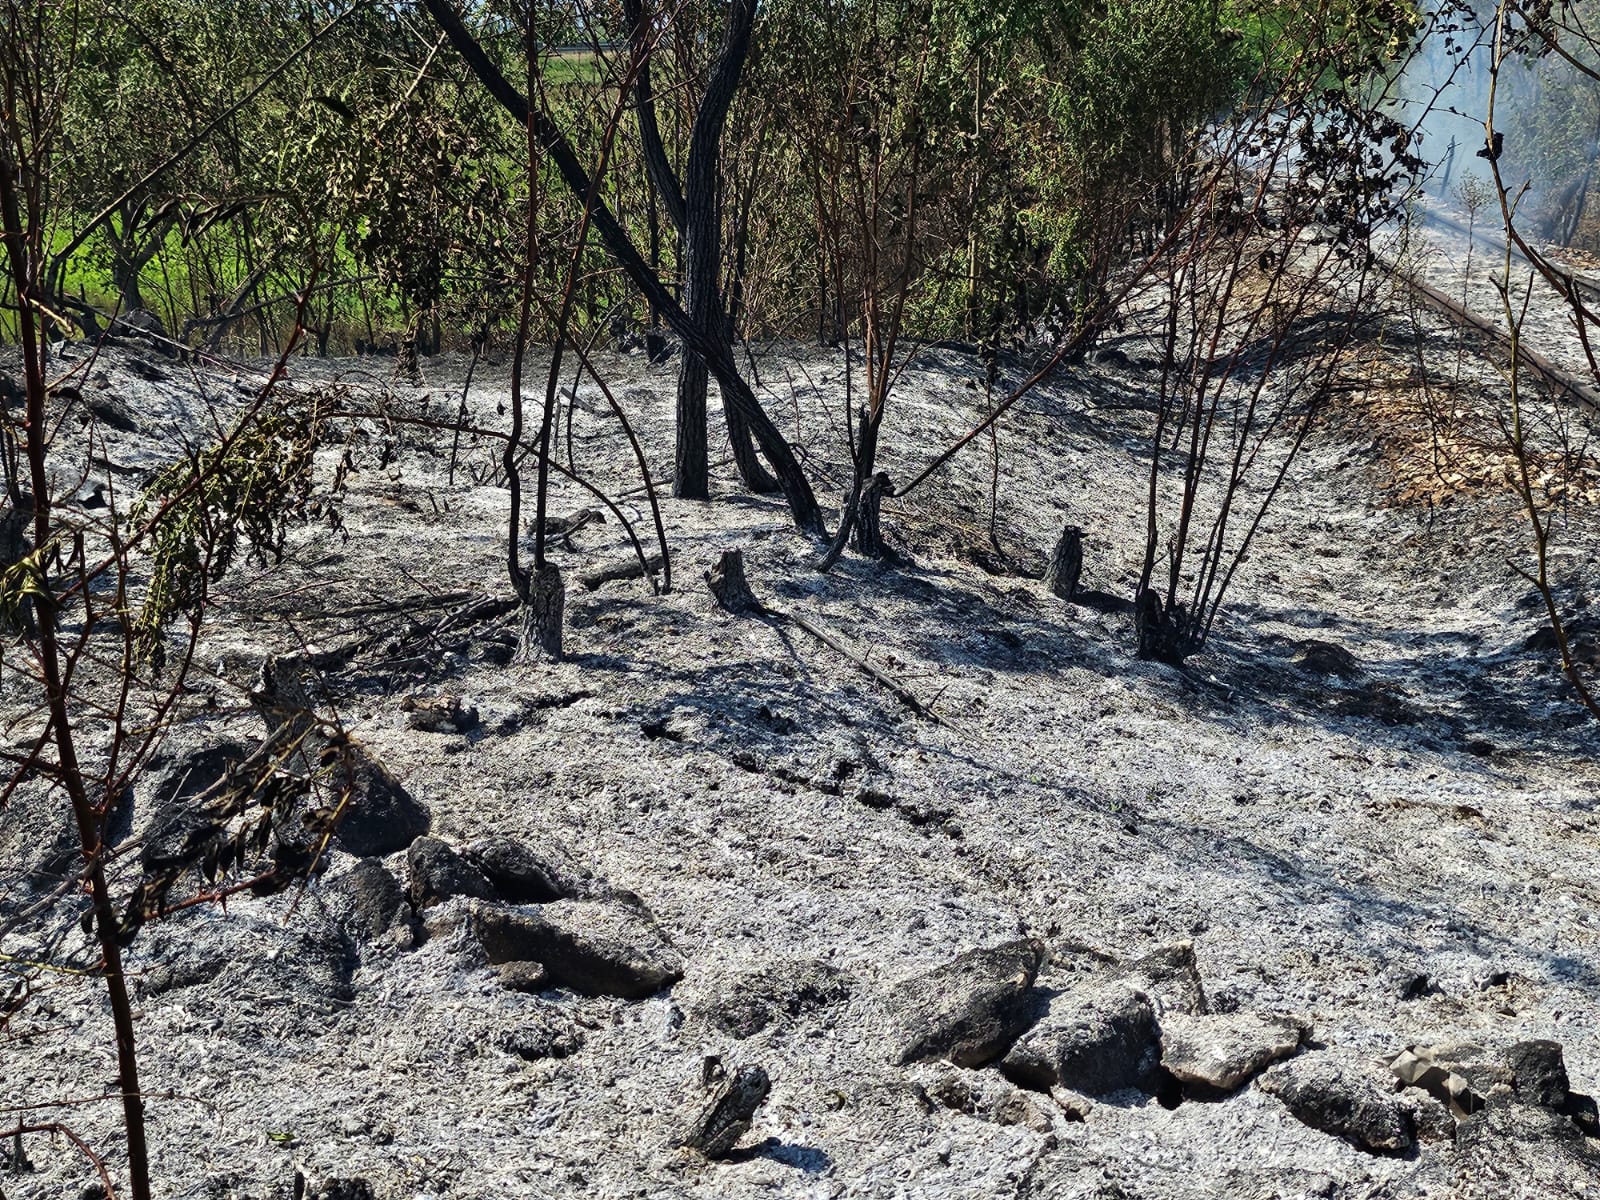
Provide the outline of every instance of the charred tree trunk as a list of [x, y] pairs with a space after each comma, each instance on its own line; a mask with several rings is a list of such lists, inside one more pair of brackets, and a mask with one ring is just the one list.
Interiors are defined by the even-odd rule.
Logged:
[[563, 631], [565, 588], [560, 569], [551, 563], [534, 568], [526, 594], [523, 598], [522, 625], [516, 657], [519, 662], [528, 663], [542, 660], [559, 661], [563, 654]]
[[851, 490], [842, 511], [840, 525], [818, 569], [825, 572], [834, 566], [848, 543], [868, 557], [881, 558], [885, 556], [880, 529], [881, 498], [894, 493], [887, 473], [874, 472], [882, 413], [881, 405], [875, 410], [864, 405], [860, 411], [860, 433], [855, 455], [855, 469]]
[[729, 550], [723, 552], [719, 560], [706, 574], [707, 584], [718, 604], [726, 610], [737, 615], [760, 614], [766, 610], [755, 597], [748, 583], [740, 550]]
[[[729, 7], [724, 46], [696, 116], [682, 182], [674, 177], [657, 125], [647, 63], [640, 70], [634, 97], [647, 166], [681, 240], [683, 282], [682, 301], [688, 317], [706, 339], [727, 348], [731, 359], [731, 330], [724, 314], [718, 282], [722, 248], [722, 215], [720, 197], [720, 164], [722, 133], [748, 53], [755, 6], [753, 0], [733, 0]], [[686, 344], [680, 371], [676, 414], [677, 432], [675, 496], [693, 499], [709, 499], [707, 409], [708, 366], [705, 357]], [[777, 482], [760, 464], [749, 423], [735, 407], [725, 405], [736, 466], [745, 485], [758, 494], [778, 490]], [[648, 22], [641, 0], [627, 0], [626, 7], [636, 53], [648, 54]]]
[[733, 458], [742, 482], [749, 490], [758, 494], [770, 494], [782, 490], [779, 484], [766, 469], [760, 460], [758, 445], [751, 424], [737, 408], [725, 405], [725, 414], [728, 425]]
[[683, 191], [668, 159], [656, 117], [650, 59], [654, 49], [649, 17], [642, 0], [623, 0], [624, 14], [630, 25], [630, 39], [633, 51], [640, 61], [634, 84], [634, 104], [645, 162], [650, 181], [667, 212], [673, 228], [681, 233], [685, 224]]
[[[735, 409], [747, 421], [763, 455], [773, 468], [799, 529], [816, 535], [824, 532], [822, 515], [809, 483], [792, 450], [738, 372], [731, 349], [723, 337], [709, 337], [697, 327], [645, 261], [609, 208], [598, 201], [592, 208], [592, 223], [613, 258], [682, 340], [685, 348], [701, 354], [719, 385], [725, 406]], [[590, 195], [591, 183], [587, 171], [559, 129], [542, 111], [531, 109], [527, 100], [508, 80], [466, 28], [448, 0], [422, 0], [485, 89], [518, 121], [529, 125], [570, 191], [581, 198]]]
[[1175, 603], [1169, 610], [1164, 607], [1156, 591], [1146, 588], [1136, 597], [1134, 614], [1137, 636], [1137, 656], [1143, 661], [1157, 661], [1180, 667], [1192, 649], [1189, 639], [1185, 605]]
[[872, 480], [863, 491], [857, 505], [857, 511], [851, 539], [852, 548], [865, 557], [881, 559], [887, 556], [887, 549], [882, 539], [880, 510], [882, 498], [893, 495], [892, 481], [886, 472], [879, 471], [873, 475]]
[[[695, 187], [697, 146], [691, 151], [686, 222], [682, 236], [684, 268], [683, 303], [689, 317], [699, 330], [706, 332], [714, 321], [720, 325], [716, 285], [717, 260], [720, 253], [720, 214], [714, 187], [703, 190]], [[700, 354], [686, 348], [680, 366], [676, 412], [677, 466], [673, 493], [681, 498], [709, 499], [707, 405], [708, 368]], [[715, 176], [715, 162], [710, 163], [710, 173]]]
[[707, 408], [707, 372], [704, 361], [686, 352], [680, 370], [676, 409], [675, 465], [673, 495], [682, 499], [708, 500], [710, 496]]

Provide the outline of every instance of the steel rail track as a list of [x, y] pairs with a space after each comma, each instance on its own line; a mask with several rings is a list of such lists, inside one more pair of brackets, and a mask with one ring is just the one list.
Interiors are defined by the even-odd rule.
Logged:
[[[1450, 216], [1422, 206], [1419, 211], [1424, 221], [1450, 230], [1464, 237], [1480, 241], [1493, 248], [1497, 254], [1503, 255], [1508, 247], [1504, 239], [1480, 228], [1472, 228]], [[1600, 280], [1561, 268], [1547, 258], [1544, 265], [1589, 302], [1600, 303]], [[1514, 244], [1511, 249], [1512, 256], [1528, 264], [1530, 259]]]
[[[1460, 324], [1509, 348], [1512, 340], [1509, 332], [1499, 327], [1495, 322], [1468, 309], [1445, 293], [1402, 269], [1390, 259], [1378, 254], [1374, 259], [1386, 272], [1405, 285], [1416, 297]], [[1549, 385], [1571, 396], [1592, 414], [1600, 415], [1600, 388], [1519, 342], [1515, 350], [1518, 365], [1526, 368]]]

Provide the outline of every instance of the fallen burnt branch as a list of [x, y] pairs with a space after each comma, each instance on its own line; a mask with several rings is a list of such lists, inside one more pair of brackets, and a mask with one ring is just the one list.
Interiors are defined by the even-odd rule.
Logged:
[[646, 564], [636, 558], [597, 569], [579, 576], [579, 583], [586, 591], [593, 591], [608, 583], [645, 577], [647, 565], [653, 582], [655, 573], [663, 570], [666, 560], [660, 555], [652, 555]]
[[741, 550], [724, 551], [716, 566], [706, 572], [707, 585], [720, 605], [735, 615], [752, 615], [790, 623], [847, 659], [852, 665], [889, 691], [897, 700], [918, 715], [946, 728], [956, 728], [921, 701], [910, 688], [870, 662], [848, 646], [835, 634], [805, 617], [766, 606], [753, 594], [744, 571]]
[[946, 728], [955, 729], [953, 725], [926, 705], [906, 686], [849, 648], [833, 634], [798, 614], [769, 610], [775, 616], [788, 621], [846, 658], [856, 667], [888, 690], [904, 705], [918, 715]]

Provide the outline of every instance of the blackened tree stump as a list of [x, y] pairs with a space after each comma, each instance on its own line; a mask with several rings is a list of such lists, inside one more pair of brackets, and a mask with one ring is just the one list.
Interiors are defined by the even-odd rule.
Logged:
[[706, 1072], [708, 1095], [679, 1138], [678, 1145], [712, 1159], [726, 1157], [750, 1128], [756, 1111], [767, 1098], [771, 1088], [768, 1073], [759, 1065], [740, 1066], [731, 1074], [724, 1073], [718, 1064]]
[[1154, 590], [1146, 589], [1136, 598], [1134, 615], [1138, 641], [1137, 655], [1141, 660], [1162, 662], [1175, 666], [1182, 666], [1187, 656], [1193, 650], [1186, 607], [1182, 604], [1174, 604], [1170, 611], [1165, 610], [1160, 598]]
[[880, 471], [873, 476], [871, 481], [863, 491], [858, 502], [856, 519], [852, 531], [852, 546], [859, 553], [866, 557], [878, 559], [884, 558], [886, 553], [881, 534], [880, 517], [881, 503], [884, 497], [893, 495], [893, 488], [889, 475]]
[[1052, 593], [1061, 599], [1072, 600], [1077, 590], [1081, 575], [1083, 554], [1082, 547], [1082, 529], [1068, 524], [1064, 529], [1050, 557], [1045, 575], [1045, 583]]
[[755, 597], [746, 579], [741, 550], [729, 550], [723, 552], [719, 560], [706, 574], [707, 584], [718, 604], [726, 610], [737, 615], [752, 615], [764, 613], [764, 607]]

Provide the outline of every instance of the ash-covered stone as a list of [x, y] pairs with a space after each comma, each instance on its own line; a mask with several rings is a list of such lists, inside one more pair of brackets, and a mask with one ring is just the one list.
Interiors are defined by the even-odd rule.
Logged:
[[[319, 718], [311, 683], [312, 669], [302, 657], [268, 657], [262, 664], [254, 687], [249, 694], [250, 703], [267, 726], [269, 743], [284, 754], [284, 768], [297, 775], [325, 774], [324, 791], [339, 799], [342, 809], [333, 829], [340, 846], [358, 857], [383, 856], [402, 850], [429, 831], [431, 819], [427, 810], [363, 745], [347, 734], [331, 736], [330, 727]], [[275, 815], [274, 826], [279, 837], [290, 841], [306, 838], [311, 805], [305, 804]]]
[[1160, 1016], [1171, 1012], [1198, 1014], [1207, 1012], [1207, 1002], [1192, 941], [1180, 941], [1160, 947], [1113, 969], [1107, 979], [1139, 991], [1151, 1001]]
[[439, 839], [431, 837], [419, 837], [411, 845], [407, 854], [408, 875], [407, 898], [417, 912], [457, 896], [487, 900], [492, 894], [490, 883], [479, 871], [451, 846]]
[[544, 903], [578, 897], [596, 890], [592, 873], [582, 866], [568, 849], [553, 839], [546, 839], [538, 848], [508, 837], [493, 837], [473, 842], [465, 851], [466, 857], [490, 883], [496, 896], [514, 904]]
[[1520, 1103], [1512, 1093], [1501, 1091], [1490, 1097], [1482, 1108], [1459, 1123], [1455, 1137], [1462, 1176], [1475, 1182], [1517, 1181], [1518, 1194], [1533, 1196], [1584, 1195], [1576, 1186], [1581, 1182], [1591, 1193], [1600, 1186], [1600, 1151], [1573, 1121], [1560, 1112], [1536, 1104]]
[[1160, 1059], [1156, 1010], [1147, 996], [1119, 982], [1093, 984], [1053, 996], [1040, 1022], [1020, 1038], [1003, 1059], [1001, 1070], [1010, 1078], [1027, 1087], [1047, 1091], [1058, 1086], [1094, 1097], [1130, 1089], [1153, 1090]]
[[777, 962], [741, 976], [731, 982], [723, 994], [701, 1006], [700, 1013], [709, 1022], [735, 1038], [748, 1038], [775, 1024], [795, 1019], [807, 1013], [839, 1003], [848, 998], [851, 992], [851, 982], [835, 967], [816, 958]]
[[502, 1031], [496, 1036], [495, 1043], [497, 1048], [528, 1061], [547, 1059], [562, 1059], [574, 1054], [583, 1047], [585, 1040], [583, 1031], [557, 1011], [548, 1007], [541, 1009], [524, 1021], [513, 1027]]
[[1040, 1133], [1051, 1133], [1056, 1117], [1065, 1117], [1065, 1110], [1035, 1093], [1017, 1087], [992, 1071], [963, 1069], [940, 1060], [915, 1067], [914, 1086], [930, 1111], [936, 1106], [1002, 1126], [1020, 1125]]
[[1038, 939], [1021, 939], [990, 947], [972, 950], [933, 970], [900, 983], [891, 993], [888, 1003], [894, 1016], [893, 1058], [900, 1065], [924, 1059], [943, 1057], [960, 1066], [978, 1066], [1003, 1054], [1010, 1043], [1035, 1020], [1037, 1008], [1032, 988], [1046, 950]]
[[502, 986], [510, 990], [527, 993], [539, 993], [552, 985], [549, 973], [541, 963], [528, 961], [513, 961], [499, 964], [494, 968]]
[[620, 900], [564, 900], [541, 906], [504, 907], [481, 905], [473, 912], [472, 927], [492, 964], [526, 960], [543, 964], [554, 983], [588, 995], [609, 995], [632, 999], [646, 997], [682, 979], [684, 965], [682, 957], [644, 909]]
[[337, 904], [342, 901], [341, 923], [348, 934], [358, 942], [369, 942], [388, 930], [400, 914], [406, 896], [398, 879], [376, 858], [357, 859], [347, 870], [329, 876], [328, 887]]
[[1410, 1110], [1417, 1141], [1424, 1143], [1454, 1143], [1457, 1129], [1457, 1119], [1448, 1106], [1430, 1094], [1419, 1090], [1410, 1090], [1402, 1094], [1403, 1101]]
[[1511, 1088], [1514, 1076], [1505, 1064], [1481, 1046], [1469, 1042], [1431, 1046], [1412, 1046], [1403, 1051], [1390, 1062], [1390, 1069], [1402, 1084], [1421, 1089], [1448, 1106], [1457, 1117], [1464, 1117], [1480, 1109], [1492, 1091]]
[[1182, 1082], [1203, 1092], [1224, 1093], [1236, 1090], [1270, 1064], [1297, 1052], [1309, 1032], [1309, 1023], [1297, 1017], [1236, 1013], [1220, 1015], [1171, 1014], [1161, 1019], [1161, 1065]]
[[406, 712], [406, 726], [417, 731], [444, 733], [465, 733], [477, 727], [480, 722], [478, 708], [458, 696], [445, 695], [436, 697], [413, 697], [402, 703], [402, 710]]
[[1517, 1042], [1506, 1052], [1505, 1060], [1512, 1077], [1512, 1085], [1517, 1097], [1527, 1103], [1558, 1109], [1566, 1104], [1570, 1096], [1570, 1084], [1561, 1044], [1552, 1040], [1539, 1039]]
[[1360, 1148], [1377, 1153], [1403, 1153], [1415, 1143], [1410, 1109], [1384, 1086], [1376, 1072], [1355, 1057], [1335, 1052], [1323, 1052], [1303, 1056], [1278, 1065], [1259, 1077], [1258, 1085], [1263, 1092], [1276, 1097], [1303, 1123], [1331, 1135], [1345, 1137]]

